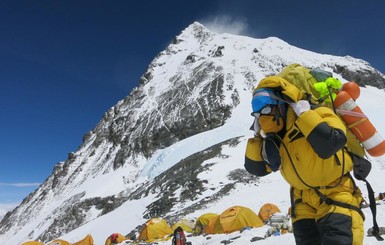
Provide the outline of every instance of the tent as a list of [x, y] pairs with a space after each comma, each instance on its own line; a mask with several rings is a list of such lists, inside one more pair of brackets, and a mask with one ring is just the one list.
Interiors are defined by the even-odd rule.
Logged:
[[240, 206], [234, 206], [229, 208], [223, 212], [217, 217], [211, 218], [208, 225], [205, 230], [208, 234], [214, 234], [229, 233], [241, 230], [246, 227], [260, 227], [264, 225], [264, 224], [260, 219], [257, 214], [250, 209], [246, 207]]
[[156, 240], [165, 240], [170, 239], [172, 234], [173, 234], [173, 231], [164, 219], [160, 218], [152, 218], [145, 223], [139, 235], [138, 240], [142, 241], [151, 242], [155, 241]]
[[265, 203], [260, 209], [258, 215], [258, 216], [265, 224], [268, 221], [272, 214], [276, 213], [280, 213], [281, 212], [279, 208], [274, 204], [270, 203]]
[[195, 228], [194, 226], [193, 233], [194, 235], [198, 235], [202, 234], [204, 230], [209, 223], [209, 220], [214, 217], [218, 217], [220, 215], [213, 213], [205, 213], [198, 217], [195, 223]]
[[36, 241], [28, 241], [21, 244], [22, 245], [44, 245], [44, 243]]
[[111, 234], [107, 239], [106, 238], [105, 245], [109, 245], [113, 244], [111, 238], [112, 240], [112, 238], [116, 240], [116, 242], [120, 243], [125, 240], [127, 240], [127, 238], [123, 235], [119, 233], [115, 233]]
[[187, 232], [192, 233], [194, 226], [195, 225], [193, 221], [191, 220], [185, 219], [181, 219], [181, 220], [172, 225], [171, 229], [174, 231], [179, 225], [183, 230]]
[[77, 241], [79, 242], [72, 243], [72, 245], [94, 245], [93, 237], [89, 234], [88, 235], [83, 238], [84, 239]]
[[47, 244], [48, 245], [70, 245], [70, 243], [64, 240], [58, 239], [55, 240]]

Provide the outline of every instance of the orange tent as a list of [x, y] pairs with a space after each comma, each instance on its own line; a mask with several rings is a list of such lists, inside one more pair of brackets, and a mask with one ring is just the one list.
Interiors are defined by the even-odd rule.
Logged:
[[257, 215], [257, 214], [250, 209], [246, 207], [240, 206], [233, 206], [226, 210], [217, 217], [211, 218], [208, 225], [205, 230], [206, 233], [211, 234], [216, 234], [229, 233], [240, 230], [246, 227], [260, 227], [264, 225], [263, 223]]
[[195, 223], [194, 229], [193, 230], [193, 234], [195, 235], [199, 235], [203, 233], [207, 225], [208, 225], [211, 218], [219, 216], [218, 214], [214, 213], [205, 213], [198, 217]]
[[44, 243], [36, 241], [28, 241], [21, 244], [22, 245], [44, 245]]
[[276, 213], [280, 213], [281, 212], [279, 208], [274, 204], [270, 203], [265, 203], [260, 209], [258, 215], [258, 216], [265, 224], [268, 221], [272, 214]]
[[171, 229], [174, 230], [179, 226], [186, 232], [192, 233], [193, 231], [193, 227], [194, 229], [195, 223], [191, 220], [185, 219], [181, 219], [181, 220], [177, 222], [171, 226]]
[[81, 240], [79, 240], [79, 241], [72, 244], [73, 245], [94, 245], [93, 237], [89, 234]]
[[172, 234], [173, 234], [173, 230], [171, 228], [165, 220], [161, 218], [152, 218], [145, 223], [139, 235], [138, 240], [142, 241], [151, 242], [155, 241], [156, 240], [165, 240], [170, 239]]
[[116, 242], [121, 243], [123, 241], [128, 239], [126, 237], [119, 233], [115, 233], [111, 234], [107, 239], [106, 238], [105, 245], [109, 245], [114, 244], [111, 242], [113, 242], [112, 240], [113, 238]]
[[64, 240], [60, 239], [57, 239], [47, 244], [48, 245], [70, 245], [70, 243]]

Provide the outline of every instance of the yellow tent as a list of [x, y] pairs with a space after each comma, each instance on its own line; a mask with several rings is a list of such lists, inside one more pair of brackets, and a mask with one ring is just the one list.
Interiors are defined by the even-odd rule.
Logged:
[[270, 203], [266, 203], [261, 207], [259, 211], [258, 216], [262, 221], [262, 222], [266, 223], [268, 221], [272, 214], [276, 213], [280, 213], [281, 212], [279, 208], [274, 204]]
[[94, 245], [93, 237], [89, 234], [81, 240], [79, 240], [79, 241], [72, 244], [73, 245]]
[[154, 218], [149, 220], [144, 224], [142, 229], [139, 235], [138, 240], [142, 241], [151, 242], [155, 241], [156, 240], [167, 240], [171, 238], [171, 236], [168, 236], [173, 234], [173, 231], [164, 219], [160, 218]]
[[206, 233], [212, 234], [229, 233], [240, 230], [246, 227], [259, 227], [264, 225], [258, 216], [250, 209], [246, 207], [238, 206], [234, 206], [229, 208], [222, 213], [217, 217], [211, 218], [208, 225], [205, 230]]
[[111, 245], [113, 241], [114, 240], [119, 243], [120, 243], [125, 240], [127, 240], [127, 238], [123, 235], [119, 233], [115, 233], [111, 234], [107, 239], [106, 238], [105, 245]]
[[209, 223], [209, 220], [214, 217], [218, 217], [220, 215], [213, 213], [206, 213], [198, 217], [195, 223], [195, 225], [193, 233], [194, 235], [198, 235], [202, 234], [204, 230]]
[[44, 245], [44, 243], [36, 241], [28, 241], [21, 244], [22, 245]]
[[57, 239], [47, 244], [48, 245], [70, 245], [70, 243], [64, 240], [60, 239]]
[[193, 221], [191, 220], [185, 219], [181, 219], [181, 220], [172, 225], [171, 229], [174, 231], [179, 225], [183, 230], [187, 232], [192, 233], [194, 226], [195, 225]]

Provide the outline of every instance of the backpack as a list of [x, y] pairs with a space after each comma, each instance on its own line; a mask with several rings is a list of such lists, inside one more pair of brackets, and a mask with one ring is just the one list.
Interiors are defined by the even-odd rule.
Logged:
[[[298, 64], [291, 64], [286, 67], [279, 73], [276, 76], [282, 77], [290, 83], [294, 85], [301, 91], [303, 95], [301, 99], [308, 100], [311, 104], [321, 106], [326, 106], [332, 109], [334, 109], [332, 104], [329, 99], [327, 94], [320, 94], [320, 92], [316, 90], [316, 85], [320, 82], [325, 81], [328, 77], [332, 77], [332, 73], [318, 69], [313, 69], [311, 70], [305, 67]], [[365, 157], [365, 150], [358, 140], [347, 126], [346, 138], [347, 136], [347, 145], [346, 147], [347, 151], [361, 157]]]
[[319, 92], [315, 89], [314, 84], [318, 82], [311, 74], [309, 69], [305, 67], [298, 64], [291, 64], [284, 68], [281, 72], [276, 75], [283, 78], [289, 82], [297, 87], [303, 94], [302, 99], [309, 100], [310, 103], [314, 104], [318, 103], [320, 97]]
[[[318, 69], [313, 69], [311, 70], [298, 64], [291, 64], [286, 67], [279, 73], [275, 76], [281, 77], [296, 87], [301, 91], [303, 100], [308, 100], [312, 105], [321, 106], [327, 106], [335, 111], [336, 115], [340, 117], [342, 122], [346, 124], [339, 114], [336, 111], [332, 102], [336, 96], [335, 94], [342, 84], [320, 89], [323, 86], [327, 86], [324, 81], [332, 77], [333, 73]], [[376, 221], [376, 207], [373, 189], [366, 179], [371, 169], [371, 163], [365, 158], [365, 149], [361, 144], [357, 138], [347, 125], [346, 130], [347, 143], [345, 148], [352, 158], [354, 166], [353, 167], [353, 173], [356, 179], [364, 181], [367, 187], [370, 204], [370, 208], [372, 212], [373, 220], [373, 232], [371, 232], [379, 241], [383, 240], [379, 233], [379, 228]]]
[[186, 238], [183, 230], [179, 225], [174, 231], [173, 235], [172, 244], [173, 245], [186, 245]]

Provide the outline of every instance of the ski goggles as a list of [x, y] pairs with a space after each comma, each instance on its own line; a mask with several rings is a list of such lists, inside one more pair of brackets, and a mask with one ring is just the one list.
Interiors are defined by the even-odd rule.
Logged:
[[268, 89], [264, 88], [263, 89], [259, 89], [254, 91], [253, 96], [251, 103], [252, 107], [252, 112], [255, 113], [259, 113], [263, 110], [266, 110], [261, 114], [269, 114], [270, 112], [266, 111], [270, 109], [263, 109], [266, 107], [270, 107], [271, 110], [275, 107], [273, 106], [284, 104], [284, 101], [279, 99], [279, 98], [274, 92], [272, 89]]
[[257, 118], [258, 118], [262, 115], [270, 115], [274, 114], [274, 109], [278, 106], [274, 105], [266, 105], [266, 106], [262, 108], [259, 112], [252, 112], [251, 115]]

